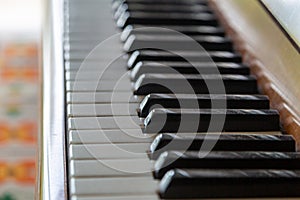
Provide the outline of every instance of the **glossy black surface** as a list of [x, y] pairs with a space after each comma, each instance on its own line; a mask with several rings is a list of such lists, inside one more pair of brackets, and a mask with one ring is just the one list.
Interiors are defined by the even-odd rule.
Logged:
[[300, 195], [300, 171], [286, 170], [194, 170], [176, 169], [168, 172], [160, 183], [160, 194], [162, 198], [171, 199], [184, 198], [182, 199], [201, 198], [215, 198], [260, 197], [295, 197]]
[[166, 174], [169, 170], [178, 168], [201, 169], [300, 169], [300, 154], [295, 152], [232, 152], [234, 151], [229, 152], [213, 151], [205, 154], [205, 152], [193, 151], [182, 152], [176, 151], [169, 151], [161, 154], [155, 164], [154, 173], [155, 178], [160, 179]]
[[184, 93], [197, 94], [220, 94], [224, 93], [229, 94], [257, 94], [258, 92], [256, 79], [252, 76], [236, 75], [190, 75], [168, 74], [144, 74], [138, 79], [134, 85], [134, 95], [147, 95], [153, 93], [171, 93], [180, 94]]
[[202, 145], [205, 140], [207, 144], [214, 144], [213, 149], [215, 151], [268, 151], [291, 152], [296, 152], [296, 146], [295, 141], [293, 137], [289, 135], [277, 135], [255, 134], [226, 134], [224, 133], [220, 135], [212, 134], [181, 134], [181, 135], [166, 133], [157, 135], [151, 145], [149, 154], [152, 159], [157, 159], [162, 152], [167, 151], [174, 150], [183, 151], [188, 150], [192, 151], [197, 151], [201, 149], [201, 146], [204, 150], [207, 148], [202, 147]]
[[203, 108], [205, 109], [214, 107], [214, 109], [226, 109], [224, 108], [233, 109], [269, 109], [269, 100], [267, 96], [261, 95], [209, 95], [175, 94], [157, 94], [153, 93], [148, 95], [147, 95], [141, 103], [138, 111], [140, 117], [146, 117], [149, 113], [149, 112], [155, 108], [163, 107], [166, 108]]
[[155, 62], [146, 61], [137, 63], [131, 72], [131, 77], [132, 81], [136, 81], [142, 74], [151, 73], [164, 73], [187, 74], [231, 74], [248, 75], [250, 74], [250, 70], [248, 66], [241, 64], [227, 62], [229, 63], [195, 63], [191, 64], [187, 62], [165, 62], [161, 61]]
[[132, 53], [129, 58], [127, 63], [128, 69], [132, 69], [138, 62], [143, 61], [169, 61], [184, 62], [188, 61], [197, 62], [212, 62], [210, 61], [219, 62], [232, 62], [241, 63], [242, 59], [240, 55], [236, 53], [224, 51], [216, 51], [206, 52], [202, 51], [198, 52], [188, 51], [182, 52], [178, 52], [178, 54], [168, 52], [159, 50], [156, 51], [152, 50], [140, 50]]

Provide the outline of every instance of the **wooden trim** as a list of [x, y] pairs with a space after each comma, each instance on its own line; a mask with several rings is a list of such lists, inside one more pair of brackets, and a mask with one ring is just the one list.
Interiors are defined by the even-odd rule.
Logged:
[[241, 53], [244, 62], [249, 65], [251, 71], [257, 78], [261, 91], [269, 96], [271, 102], [271, 106], [279, 111], [282, 123], [286, 132], [294, 136], [297, 142], [298, 151], [300, 148], [300, 55], [282, 31], [258, 1], [224, 0], [211, 0], [210, 5], [216, 12], [229, 37], [233, 39], [236, 50]]

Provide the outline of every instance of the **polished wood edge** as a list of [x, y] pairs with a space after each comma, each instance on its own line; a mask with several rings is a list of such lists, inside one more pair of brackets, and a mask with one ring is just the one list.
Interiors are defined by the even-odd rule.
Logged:
[[272, 78], [266, 68], [257, 56], [255, 52], [248, 42], [243, 38], [236, 28], [231, 22], [227, 14], [226, 16], [220, 8], [217, 0], [210, 0], [210, 5], [215, 11], [218, 18], [225, 29], [226, 33], [233, 41], [236, 50], [242, 55], [243, 62], [250, 66], [251, 73], [255, 75], [257, 78], [259, 89], [270, 98], [271, 107], [277, 109], [279, 112], [281, 120], [284, 130], [295, 138], [297, 145], [297, 151], [300, 151], [300, 122], [299, 115], [294, 111], [293, 106], [289, 102], [284, 95], [280, 90], [273, 82]]

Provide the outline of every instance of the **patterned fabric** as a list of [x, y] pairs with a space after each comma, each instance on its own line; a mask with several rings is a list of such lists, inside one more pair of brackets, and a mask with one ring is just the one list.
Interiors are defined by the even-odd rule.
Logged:
[[28, 200], [33, 199], [34, 195], [35, 181], [36, 172], [35, 168], [38, 121], [38, 44], [30, 42], [16, 43], [0, 44], [0, 200]]

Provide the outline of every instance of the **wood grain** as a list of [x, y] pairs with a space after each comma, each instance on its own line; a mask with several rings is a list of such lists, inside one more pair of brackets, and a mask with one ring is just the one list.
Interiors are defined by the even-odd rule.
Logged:
[[216, 12], [222, 24], [225, 28], [227, 35], [233, 40], [236, 50], [241, 53], [244, 62], [249, 65], [251, 71], [257, 78], [260, 90], [269, 96], [272, 107], [277, 109], [280, 113], [281, 121], [286, 132], [294, 136], [297, 142], [297, 149], [300, 150], [300, 55], [275, 22], [258, 1], [254, 0], [249, 1], [233, 0], [211, 0], [210, 5]]

